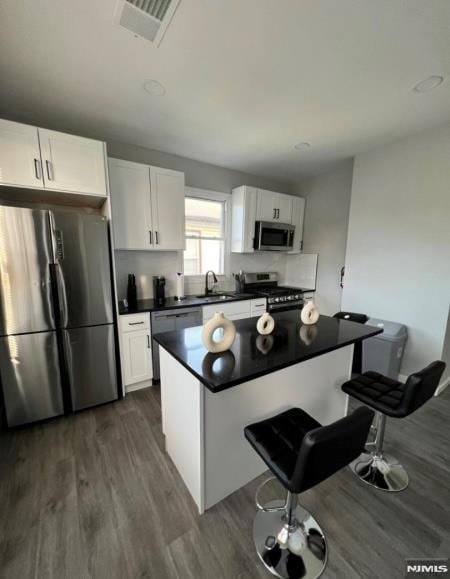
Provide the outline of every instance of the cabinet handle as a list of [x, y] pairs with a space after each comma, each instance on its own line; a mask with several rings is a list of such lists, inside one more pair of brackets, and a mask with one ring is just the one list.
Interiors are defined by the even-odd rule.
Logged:
[[274, 207], [273, 212], [274, 212], [273, 215], [273, 219], [277, 218], [276, 217], [276, 211], [277, 211]]
[[153, 231], [149, 230], [149, 242], [151, 246], [152, 243], [152, 232]]
[[35, 170], [36, 179], [41, 180], [42, 180], [42, 176], [41, 171], [40, 162], [39, 160], [35, 158], [34, 160], [34, 164]]
[[50, 168], [51, 168], [51, 164], [49, 160], [46, 160], [46, 167], [48, 179], [49, 181], [53, 179], [52, 178]]
[[157, 230], [155, 233], [156, 244], [158, 245], [159, 243], [159, 234]]
[[130, 322], [129, 325], [131, 326], [144, 324], [144, 321], [139, 321], [141, 322]]
[[279, 211], [280, 211], [278, 207], [277, 209], [276, 212], [277, 210], [277, 215], [276, 216], [278, 220], [279, 218]]
[[147, 333], [147, 344], [149, 350], [150, 348], [150, 337]]

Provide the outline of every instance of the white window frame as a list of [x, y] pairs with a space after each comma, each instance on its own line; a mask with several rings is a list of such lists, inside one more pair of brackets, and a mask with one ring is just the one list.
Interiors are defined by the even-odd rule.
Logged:
[[[231, 228], [230, 210], [231, 204], [231, 195], [221, 192], [191, 187], [185, 187], [185, 197], [197, 198], [206, 200], [224, 202], [224, 274], [217, 274], [218, 279], [223, 281], [229, 276], [230, 268], [230, 250]], [[192, 281], [204, 279], [204, 274], [186, 274], [185, 277]], [[183, 273], [184, 271], [184, 256], [182, 252], [182, 256]]]

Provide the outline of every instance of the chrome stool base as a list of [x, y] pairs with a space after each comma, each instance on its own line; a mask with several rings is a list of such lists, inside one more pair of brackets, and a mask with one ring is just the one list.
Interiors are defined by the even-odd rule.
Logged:
[[283, 507], [283, 501], [275, 500], [263, 505], [267, 509], [281, 508], [279, 510], [268, 512], [259, 509], [254, 520], [253, 531], [253, 537], [258, 555], [268, 570], [274, 575], [283, 579], [315, 579], [321, 575], [326, 565], [327, 557], [327, 547], [325, 537], [320, 527], [311, 514], [299, 505], [291, 513], [292, 524], [288, 525], [286, 521], [286, 511]]
[[409, 480], [408, 474], [402, 465], [393, 457], [384, 453], [380, 454], [376, 453], [362, 453], [357, 459], [350, 464], [351, 470], [364, 482], [378, 489], [390, 492], [398, 492], [403, 490], [408, 486]]

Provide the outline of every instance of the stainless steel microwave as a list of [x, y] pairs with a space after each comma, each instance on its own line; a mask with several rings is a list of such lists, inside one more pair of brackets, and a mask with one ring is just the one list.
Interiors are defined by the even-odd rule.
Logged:
[[256, 221], [255, 228], [254, 249], [258, 251], [288, 251], [292, 249], [294, 240], [295, 226], [288, 224], [260, 221]]

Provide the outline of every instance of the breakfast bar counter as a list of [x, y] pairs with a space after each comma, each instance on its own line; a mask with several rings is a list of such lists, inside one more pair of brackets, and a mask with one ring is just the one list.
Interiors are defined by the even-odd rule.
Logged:
[[333, 422], [346, 414], [347, 398], [340, 388], [342, 383], [350, 378], [354, 343], [381, 333], [381, 329], [321, 315], [316, 325], [306, 326], [301, 323], [298, 310], [274, 314], [276, 324], [273, 333], [267, 336], [260, 336], [256, 329], [256, 317], [235, 322], [237, 332], [235, 341], [230, 350], [220, 354], [208, 353], [201, 341], [201, 327], [159, 334], [155, 338], [160, 346], [162, 425], [166, 440], [166, 449], [181, 475], [201, 513], [264, 472], [266, 467], [262, 461], [251, 449], [243, 436], [243, 429], [246, 425], [268, 417], [294, 406], [302, 408], [322, 424]]

